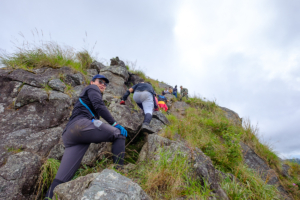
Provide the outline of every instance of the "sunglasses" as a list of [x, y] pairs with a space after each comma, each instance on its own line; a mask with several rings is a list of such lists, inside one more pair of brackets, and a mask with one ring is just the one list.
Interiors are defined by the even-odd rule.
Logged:
[[106, 82], [102, 80], [98, 80], [99, 84], [106, 86], [107, 86], [107, 83]]

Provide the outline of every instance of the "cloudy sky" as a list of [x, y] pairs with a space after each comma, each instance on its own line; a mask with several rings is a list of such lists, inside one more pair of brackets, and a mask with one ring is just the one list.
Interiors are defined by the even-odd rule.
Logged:
[[[220, 105], [236, 111], [241, 117], [250, 119], [253, 125], [258, 124], [261, 139], [270, 144], [279, 155], [286, 158], [296, 157], [300, 158], [300, 49], [300, 1], [294, 0], [285, 1], [273, 0], [228, 0], [224, 1], [188, 0], [184, 1], [168, 0], [164, 1], [154, 0], [149, 1], [117, 0], [110, 1], [98, 0], [83, 1], [74, 0], [70, 1], [10, 0], [2, 0], [0, 4], [0, 48], [9, 52], [13, 51], [14, 44], [20, 44], [24, 41], [35, 42], [52, 40], [62, 44], [69, 45], [79, 50], [84, 48], [91, 50], [96, 42], [93, 54], [99, 61], [108, 62], [110, 58], [118, 56], [125, 61], [137, 61], [136, 67], [145, 71], [148, 76], [168, 83], [172, 85], [182, 85], [188, 88], [190, 93], [215, 101]], [[20, 32], [25, 38], [21, 37]]]

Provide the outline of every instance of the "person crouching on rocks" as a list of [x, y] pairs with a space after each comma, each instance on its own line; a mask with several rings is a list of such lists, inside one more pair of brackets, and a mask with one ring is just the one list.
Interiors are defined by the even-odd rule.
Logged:
[[[116, 121], [109, 112], [102, 99], [102, 93], [104, 92], [109, 81], [105, 76], [97, 74], [99, 75], [94, 76], [89, 86], [85, 87], [81, 93], [78, 100], [75, 105], [70, 118], [63, 132], [62, 136], [65, 147], [64, 154], [62, 158], [61, 163], [55, 178], [46, 194], [45, 200], [53, 197], [53, 191], [58, 184], [70, 181], [79, 167], [82, 159], [89, 146], [91, 143], [112, 142], [113, 161], [117, 168], [121, 168], [124, 162], [125, 148], [125, 140], [127, 136], [127, 131], [120, 125]], [[103, 123], [99, 119], [100, 116], [106, 120], [110, 124]]]
[[145, 129], [149, 131], [152, 128], [149, 128], [150, 123], [152, 118], [153, 110], [158, 110], [158, 108], [155, 99], [155, 94], [156, 94], [152, 86], [148, 83], [141, 82], [133, 86], [128, 90], [127, 91], [121, 99], [120, 105], [125, 105], [125, 102], [130, 94], [130, 93], [134, 93], [133, 98], [133, 99], [142, 110], [143, 110], [144, 114], [144, 119], [141, 130]]

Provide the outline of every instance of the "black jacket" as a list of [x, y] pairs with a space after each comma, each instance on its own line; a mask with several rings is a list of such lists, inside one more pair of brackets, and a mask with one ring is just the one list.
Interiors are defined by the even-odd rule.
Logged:
[[[81, 93], [79, 97], [91, 110], [95, 116], [96, 120], [100, 118], [100, 116], [105, 119], [108, 123], [112, 125], [116, 121], [112, 116], [105, 105], [102, 99], [102, 95], [99, 88], [95, 85], [90, 85], [86, 87], [85, 87]], [[76, 103], [75, 103], [73, 111], [65, 130], [75, 121], [82, 118], [93, 119], [93, 117], [89, 110], [88, 110], [78, 99]]]

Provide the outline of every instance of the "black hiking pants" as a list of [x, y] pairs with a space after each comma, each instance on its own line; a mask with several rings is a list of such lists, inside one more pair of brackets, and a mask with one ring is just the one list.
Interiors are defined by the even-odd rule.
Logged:
[[63, 134], [63, 140], [65, 147], [64, 154], [62, 158], [61, 163], [55, 178], [46, 195], [46, 197], [52, 198], [54, 188], [61, 183], [70, 181], [79, 167], [82, 159], [90, 144], [91, 143], [112, 142], [113, 163], [123, 165], [123, 161], [125, 153], [125, 137], [120, 134], [120, 130], [108, 124], [102, 123], [100, 127], [96, 127], [91, 120], [87, 119], [81, 119], [74, 122]]

